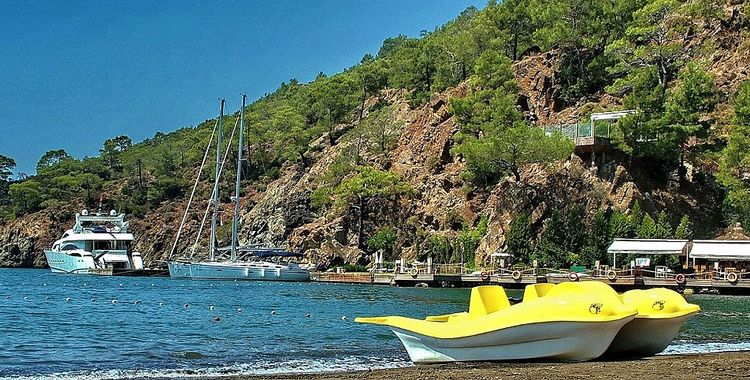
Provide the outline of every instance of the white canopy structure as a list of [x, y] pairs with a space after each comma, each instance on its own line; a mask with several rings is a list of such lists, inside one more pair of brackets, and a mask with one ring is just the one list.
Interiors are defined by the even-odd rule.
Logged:
[[687, 254], [687, 250], [688, 240], [664, 239], [615, 239], [608, 249], [608, 253], [613, 254], [613, 266], [616, 266], [616, 258], [617, 254], [652, 255], [670, 255], [683, 256]]
[[692, 246], [690, 253], [690, 257], [694, 259], [707, 259], [715, 261], [725, 260], [726, 261], [750, 261], [750, 240], [694, 240]]

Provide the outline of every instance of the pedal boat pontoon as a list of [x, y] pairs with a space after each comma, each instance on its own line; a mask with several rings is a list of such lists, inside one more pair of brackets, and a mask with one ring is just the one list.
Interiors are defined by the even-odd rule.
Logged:
[[605, 355], [612, 357], [641, 357], [652, 356], [665, 350], [675, 337], [684, 323], [698, 313], [701, 309], [698, 305], [688, 303], [680, 293], [664, 288], [655, 288], [644, 290], [630, 290], [621, 296], [623, 303], [637, 309], [638, 313], [634, 319], [628, 323], [619, 331]]
[[499, 286], [480, 286], [472, 289], [468, 312], [429, 317], [424, 320], [395, 316], [367, 318], [355, 318], [356, 322], [389, 326], [403, 344], [414, 363], [427, 363], [542, 359], [556, 361], [586, 361], [597, 357], [605, 352], [621, 327], [632, 320], [637, 313], [636, 309], [624, 305], [616, 294], [602, 291], [590, 292], [579, 289], [578, 283], [565, 283], [554, 286], [542, 297], [531, 298], [521, 303], [511, 306], [503, 288]]
[[[688, 303], [680, 293], [664, 288], [654, 288], [643, 290], [630, 290], [619, 296], [625, 306], [634, 307], [638, 312], [635, 318], [620, 329], [604, 356], [609, 357], [641, 357], [652, 356], [665, 350], [675, 337], [683, 323], [698, 313], [701, 308], [697, 305]], [[544, 297], [553, 288], [560, 285], [544, 284], [533, 284], [526, 287], [524, 294], [524, 303], [533, 298]], [[609, 292], [614, 295], [618, 295], [609, 285], [596, 281], [583, 281], [579, 283], [578, 288], [594, 292]]]

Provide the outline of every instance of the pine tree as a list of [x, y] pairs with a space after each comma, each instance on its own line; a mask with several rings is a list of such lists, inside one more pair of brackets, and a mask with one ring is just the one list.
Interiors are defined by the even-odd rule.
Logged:
[[532, 234], [530, 222], [530, 217], [529, 213], [524, 211], [518, 214], [511, 222], [507, 238], [507, 252], [513, 256], [517, 262], [530, 264], [532, 249]]
[[675, 231], [675, 239], [687, 239], [689, 240], [693, 238], [692, 224], [688, 216], [689, 215], [683, 215], [678, 226]]

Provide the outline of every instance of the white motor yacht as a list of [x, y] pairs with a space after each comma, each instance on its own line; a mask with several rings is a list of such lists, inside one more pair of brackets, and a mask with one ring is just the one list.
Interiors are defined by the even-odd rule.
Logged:
[[143, 270], [143, 263], [141, 254], [132, 250], [133, 234], [128, 232], [129, 223], [125, 221], [124, 214], [118, 214], [114, 209], [108, 214], [97, 213], [91, 214], [85, 209], [76, 214], [76, 222], [72, 229], [67, 230], [60, 239], [54, 242], [52, 248], [45, 251], [47, 262], [53, 273], [65, 273], [103, 275], [112, 275], [114, 271]]

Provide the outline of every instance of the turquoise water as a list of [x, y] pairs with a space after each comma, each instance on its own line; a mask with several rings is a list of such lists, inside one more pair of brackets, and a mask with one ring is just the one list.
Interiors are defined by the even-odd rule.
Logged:
[[[156, 278], [100, 277], [53, 274], [45, 270], [0, 269], [0, 378], [36, 378], [101, 379], [126, 377], [155, 378], [332, 371], [405, 366], [410, 365], [408, 357], [395, 336], [387, 328], [353, 323], [353, 317], [392, 314], [420, 317], [466, 309], [469, 289], [422, 289], [356, 285], [197, 281]], [[690, 300], [701, 305], [704, 311], [685, 326], [666, 353], [689, 353], [750, 349], [750, 298], [736, 296], [694, 295]]]

